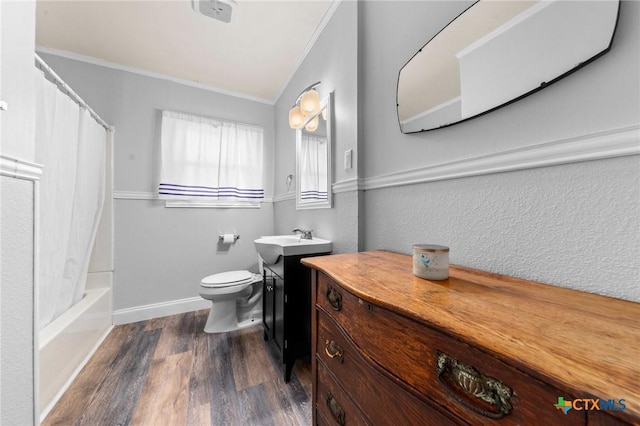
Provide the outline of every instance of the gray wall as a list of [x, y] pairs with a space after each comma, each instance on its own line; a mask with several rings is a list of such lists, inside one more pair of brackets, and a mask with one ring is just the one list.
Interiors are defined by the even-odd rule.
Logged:
[[[303, 89], [318, 81], [322, 82], [318, 89], [322, 97], [334, 91], [333, 183], [353, 183], [353, 189], [334, 194], [334, 207], [330, 209], [296, 210], [295, 201], [291, 199], [274, 203], [275, 229], [276, 234], [289, 234], [293, 228], [298, 227], [314, 230], [314, 235], [332, 240], [334, 244], [334, 252], [349, 252], [358, 250], [359, 194], [355, 189], [355, 180], [358, 174], [357, 135], [358, 110], [357, 105], [357, 2], [344, 1], [339, 6], [279, 98], [275, 106], [276, 134], [275, 185], [276, 194], [282, 195], [286, 193], [285, 180], [287, 175], [295, 173], [295, 131], [288, 126], [288, 112]], [[353, 150], [353, 169], [345, 171], [343, 167], [343, 154], [348, 148]]]
[[[367, 189], [364, 200], [364, 247], [410, 253], [413, 243], [449, 244], [453, 263], [623, 298], [640, 300], [640, 221], [639, 160], [636, 156], [387, 188]], [[395, 108], [395, 92], [398, 70], [423, 44], [472, 2], [363, 1], [359, 3], [359, 79], [360, 173], [366, 184], [384, 175], [570, 138], [576, 138], [638, 125], [640, 114], [640, 35], [640, 3], [623, 1], [616, 35], [611, 51], [594, 62], [547, 88], [518, 102], [484, 116], [447, 128], [414, 135], [404, 135], [399, 132]]]
[[35, 146], [34, 121], [34, 90], [33, 77], [34, 67], [33, 48], [35, 40], [35, 2], [6, 2], [0, 3], [0, 99], [8, 103], [10, 109], [0, 112], [0, 152], [2, 156], [2, 176], [0, 180], [0, 272], [0, 425], [26, 425], [35, 423], [36, 408], [34, 404], [36, 394], [34, 367], [34, 317], [34, 191], [39, 172], [27, 179], [19, 179], [7, 173], [6, 165], [16, 160], [33, 161]]
[[[253, 243], [254, 239], [273, 232], [273, 205], [267, 202], [259, 209], [165, 208], [163, 201], [154, 200], [159, 176], [159, 146], [161, 110], [166, 109], [261, 125], [265, 130], [265, 194], [273, 194], [273, 158], [274, 132], [273, 106], [194, 87], [52, 55], [41, 54], [44, 60], [99, 114], [116, 128], [114, 142], [115, 250], [114, 311], [197, 297], [200, 280], [207, 275], [234, 269], [250, 269], [257, 272], [257, 256]], [[233, 232], [241, 237], [233, 246], [218, 245], [218, 234]]]

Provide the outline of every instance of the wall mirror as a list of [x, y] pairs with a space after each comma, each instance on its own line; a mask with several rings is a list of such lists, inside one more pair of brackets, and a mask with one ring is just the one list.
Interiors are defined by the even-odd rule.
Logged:
[[619, 1], [615, 0], [594, 1], [538, 0], [503, 1], [481, 0], [476, 2], [438, 33], [411, 58], [399, 72], [397, 92], [397, 109], [401, 132], [412, 133], [444, 127], [472, 118], [506, 105], [545, 87], [597, 58], [609, 50], [617, 22]]
[[331, 164], [332, 128], [332, 93], [322, 99], [320, 112], [306, 119], [305, 126], [296, 131], [296, 209], [331, 208], [332, 204], [331, 178], [332, 174]]

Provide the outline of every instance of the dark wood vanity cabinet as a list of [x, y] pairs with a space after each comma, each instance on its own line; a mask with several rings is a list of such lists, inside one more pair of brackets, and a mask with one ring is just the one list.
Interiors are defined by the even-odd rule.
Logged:
[[[442, 281], [429, 281], [412, 276], [412, 257], [390, 252], [377, 251], [303, 259], [303, 263], [312, 268], [312, 320], [313, 424], [318, 425], [519, 425], [611, 425], [640, 424], [640, 351], [640, 304], [455, 266], [450, 267], [450, 278]], [[561, 407], [566, 401], [572, 406], [565, 414]]]
[[277, 263], [272, 265], [264, 265], [263, 280], [263, 322], [264, 338], [279, 357], [280, 362], [285, 366], [284, 378], [285, 382], [289, 382], [294, 363], [297, 359], [311, 355], [311, 276], [310, 269], [300, 263], [301, 258], [311, 255], [303, 256], [282, 256]]

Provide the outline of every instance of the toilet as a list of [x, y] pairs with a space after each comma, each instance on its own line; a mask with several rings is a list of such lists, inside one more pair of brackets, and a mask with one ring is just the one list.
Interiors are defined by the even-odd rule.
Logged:
[[211, 307], [204, 331], [208, 333], [219, 333], [235, 330], [259, 323], [261, 315], [262, 276], [245, 270], [237, 270], [210, 275], [201, 280], [199, 292], [200, 296], [211, 301]]

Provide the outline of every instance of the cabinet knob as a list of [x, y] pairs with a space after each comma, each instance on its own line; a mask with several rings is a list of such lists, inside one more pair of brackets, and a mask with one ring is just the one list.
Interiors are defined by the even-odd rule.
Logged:
[[338, 291], [331, 287], [329, 287], [326, 293], [326, 297], [329, 303], [334, 310], [339, 311], [341, 310], [341, 303], [342, 297], [340, 293]]

